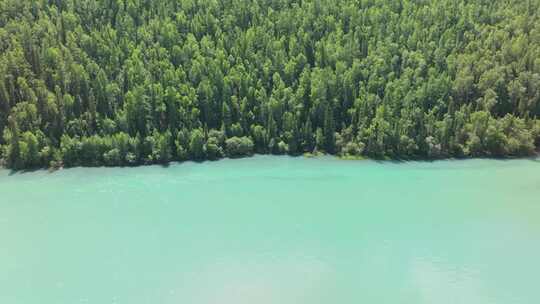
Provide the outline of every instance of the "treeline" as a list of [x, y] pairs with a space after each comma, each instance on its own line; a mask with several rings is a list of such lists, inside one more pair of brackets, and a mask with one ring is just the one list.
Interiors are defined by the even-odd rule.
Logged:
[[321, 0], [317, 1], [253, 0], [2, 0], [0, 5], [0, 157], [6, 166], [13, 168], [88, 165], [130, 165], [192, 159], [198, 160], [237, 157], [254, 153], [297, 154], [317, 151], [348, 156], [364, 156], [376, 158], [426, 158], [531, 155], [540, 142], [540, 1], [480, 0]]

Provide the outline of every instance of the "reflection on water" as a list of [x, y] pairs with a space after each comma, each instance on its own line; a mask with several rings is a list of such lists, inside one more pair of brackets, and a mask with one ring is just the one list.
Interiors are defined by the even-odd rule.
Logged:
[[333, 275], [330, 268], [322, 262], [308, 257], [280, 259], [240, 260], [224, 260], [204, 266], [190, 277], [174, 291], [173, 294], [179, 294], [182, 299], [185, 294], [191, 294], [190, 302], [195, 303], [304, 303], [311, 303], [311, 297], [329, 283], [332, 284]]

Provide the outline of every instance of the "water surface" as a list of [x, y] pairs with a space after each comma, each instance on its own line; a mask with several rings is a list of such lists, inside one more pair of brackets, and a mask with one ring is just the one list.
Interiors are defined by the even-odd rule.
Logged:
[[315, 303], [388, 303], [435, 304], [439, 303], [520, 304], [540, 303], [538, 287], [540, 272], [540, 162], [536, 160], [476, 160], [396, 163], [364, 161], [340, 161], [333, 158], [299, 158], [259, 156], [253, 158], [213, 162], [173, 164], [167, 168], [156, 166], [133, 168], [75, 168], [52, 173], [44, 171], [11, 174], [7, 170], [0, 171], [0, 304], [142, 303], [189, 304], [224, 303], [290, 304]]

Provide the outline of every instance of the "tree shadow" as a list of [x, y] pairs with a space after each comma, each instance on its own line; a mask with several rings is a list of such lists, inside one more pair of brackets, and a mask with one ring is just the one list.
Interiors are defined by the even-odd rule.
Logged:
[[38, 171], [46, 170], [46, 168], [31, 168], [29, 169], [9, 169], [9, 171], [8, 175], [11, 176], [15, 175], [20, 174], [34, 173]]

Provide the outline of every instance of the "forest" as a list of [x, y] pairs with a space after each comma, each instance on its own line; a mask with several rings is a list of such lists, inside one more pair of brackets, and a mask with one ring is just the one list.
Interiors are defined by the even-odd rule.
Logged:
[[455, 157], [521, 157], [536, 154], [540, 142], [540, 0], [482, 0], [131, 0], [0, 0], [0, 160], [5, 167], [16, 169], [71, 166], [123, 166], [189, 160], [209, 160], [255, 154], [283, 154], [326, 153], [346, 157], [364, 157], [380, 159], [431, 159]]

